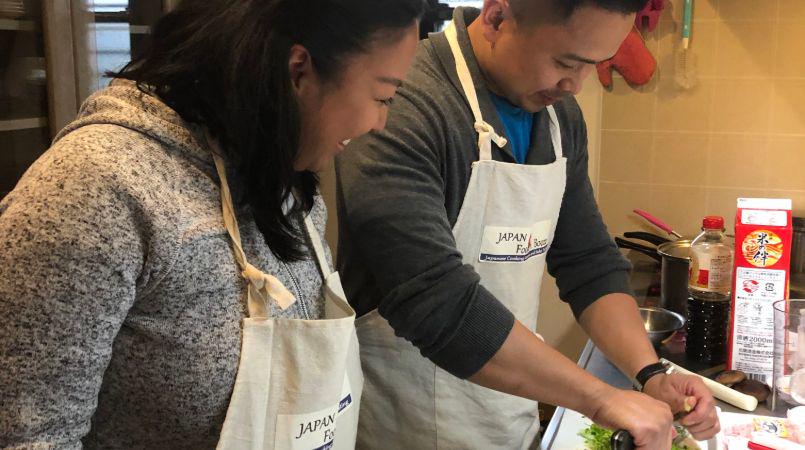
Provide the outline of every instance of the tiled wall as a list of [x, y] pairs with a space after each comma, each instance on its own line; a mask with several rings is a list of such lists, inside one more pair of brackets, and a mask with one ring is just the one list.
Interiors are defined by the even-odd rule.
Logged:
[[691, 47], [698, 83], [692, 90], [681, 89], [674, 83], [682, 0], [671, 0], [659, 27], [646, 36], [647, 45], [658, 61], [658, 71], [650, 85], [634, 89], [618, 76], [612, 91], [604, 93], [603, 99], [599, 177], [599, 204], [612, 234], [644, 228], [652, 230], [630, 212], [635, 208], [644, 209], [667, 221], [685, 235], [698, 231], [702, 215], [723, 214], [732, 228], [736, 197], [780, 197], [793, 199], [796, 215], [805, 215], [805, 0], [695, 0]]

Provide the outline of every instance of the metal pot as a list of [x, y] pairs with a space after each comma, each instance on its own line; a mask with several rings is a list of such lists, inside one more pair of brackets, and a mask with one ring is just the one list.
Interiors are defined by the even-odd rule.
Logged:
[[665, 238], [648, 233], [636, 232], [626, 232], [625, 237], [638, 239], [657, 244], [657, 248], [643, 245], [618, 237], [614, 238], [619, 247], [637, 251], [660, 261], [661, 265], [661, 287], [660, 306], [664, 308], [678, 313], [687, 318], [687, 307], [690, 254], [690, 240], [669, 241]]

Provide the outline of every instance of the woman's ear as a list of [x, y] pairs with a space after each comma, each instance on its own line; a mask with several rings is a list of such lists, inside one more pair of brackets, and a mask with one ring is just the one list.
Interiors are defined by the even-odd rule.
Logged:
[[307, 49], [301, 45], [295, 44], [290, 48], [288, 62], [288, 67], [291, 84], [298, 97], [304, 90], [309, 89], [309, 84], [315, 77], [315, 71], [312, 62], [311, 56]]

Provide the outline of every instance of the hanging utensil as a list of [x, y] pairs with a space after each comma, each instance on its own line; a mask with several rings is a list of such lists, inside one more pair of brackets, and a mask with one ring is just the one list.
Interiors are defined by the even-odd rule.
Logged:
[[669, 234], [678, 238], [682, 238], [682, 235], [673, 230], [670, 226], [653, 216], [647, 212], [636, 208], [633, 212], [642, 217], [652, 224]]

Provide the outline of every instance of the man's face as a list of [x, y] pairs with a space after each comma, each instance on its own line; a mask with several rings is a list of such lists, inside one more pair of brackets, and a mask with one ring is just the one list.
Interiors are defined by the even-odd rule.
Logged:
[[492, 36], [493, 42], [488, 42], [492, 57], [483, 69], [486, 76], [490, 79], [492, 90], [505, 97], [514, 104], [530, 112], [536, 112], [568, 95], [574, 95], [581, 90], [583, 80], [590, 74], [596, 63], [612, 57], [633, 26], [634, 15], [608, 11], [594, 6], [583, 6], [575, 10], [569, 19], [562, 23], [541, 23], [529, 26], [520, 26], [511, 18], [502, 21], [494, 33], [486, 32], [487, 40]]

